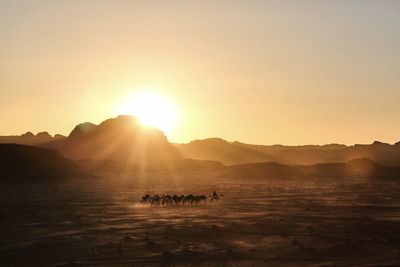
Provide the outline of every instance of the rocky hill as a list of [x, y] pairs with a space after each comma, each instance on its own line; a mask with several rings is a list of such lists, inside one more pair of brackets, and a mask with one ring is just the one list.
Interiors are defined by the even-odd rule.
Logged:
[[58, 180], [66, 178], [75, 178], [87, 177], [91, 176], [75, 163], [72, 161], [63, 157], [58, 151], [24, 145], [14, 144], [0, 144], [0, 175], [1, 181], [25, 180], [30, 181], [41, 181]]

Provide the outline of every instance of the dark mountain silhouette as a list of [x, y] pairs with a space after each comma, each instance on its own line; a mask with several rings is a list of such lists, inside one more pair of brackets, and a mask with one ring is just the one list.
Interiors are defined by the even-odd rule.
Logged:
[[189, 158], [203, 160], [210, 160], [219, 161], [225, 164], [234, 164], [245, 163], [258, 162], [273, 161], [277, 160], [274, 157], [260, 151], [231, 143], [219, 138], [208, 138], [210, 139], [199, 140], [195, 140], [187, 144], [175, 144], [184, 157]]
[[337, 144], [332, 144], [320, 146], [318, 145], [292, 146], [274, 145], [270, 146], [262, 145], [254, 145], [237, 142], [230, 142], [220, 139], [206, 139], [202, 140], [197, 140], [187, 144], [176, 144], [176, 146], [182, 153], [185, 157], [203, 160], [205, 159], [216, 160], [228, 165], [271, 161], [284, 164], [295, 165], [310, 165], [319, 163], [342, 162], [347, 162], [353, 159], [364, 158], [368, 158], [384, 165], [395, 166], [400, 166], [400, 147], [399, 143], [392, 145], [376, 141], [372, 144], [368, 145], [359, 145], [349, 146]]
[[41, 132], [36, 135], [35, 136], [32, 132], [28, 132], [19, 136], [0, 136], [0, 143], [9, 143], [22, 144], [38, 146], [52, 141], [59, 140], [64, 138], [66, 137], [58, 134], [53, 137], [47, 132]]
[[29, 132], [20, 136], [11, 136], [0, 138], [0, 142], [7, 143], [29, 144], [49, 149], [57, 150], [64, 156], [69, 159], [73, 160], [86, 169], [94, 173], [101, 174], [130, 174], [139, 172], [176, 171], [193, 171], [213, 169], [223, 165], [218, 162], [207, 160], [197, 160], [184, 158], [176, 147], [169, 142], [163, 132], [155, 128], [145, 127], [138, 122], [136, 118], [132, 116], [123, 115], [116, 118], [106, 120], [98, 125], [88, 122], [83, 123], [76, 126], [67, 137], [59, 135], [52, 137], [47, 132], [42, 132], [36, 135]]
[[114, 173], [123, 173], [166, 170], [211, 169], [220, 168], [224, 165], [236, 165], [241, 164], [273, 162], [284, 165], [313, 165], [327, 163], [346, 163], [354, 159], [367, 158], [381, 165], [394, 166], [400, 166], [400, 142], [393, 145], [376, 141], [372, 144], [347, 146], [339, 144], [293, 146], [275, 145], [256, 145], [237, 142], [229, 142], [219, 138], [212, 138], [201, 140], [196, 140], [186, 144], [170, 144], [163, 132], [155, 128], [145, 127], [138, 122], [135, 117], [123, 115], [116, 118], [106, 120], [98, 125], [88, 122], [77, 125], [71, 132], [68, 137], [57, 135], [53, 137], [46, 132], [35, 134], [28, 132], [20, 136], [12, 136], [0, 137], [0, 143], [15, 143], [33, 145], [58, 150], [67, 158], [74, 160], [90, 170]]
[[26, 133], [21, 135], [20, 137], [24, 139], [31, 138], [33, 138], [35, 136], [32, 132], [28, 132]]
[[70, 138], [79, 138], [90, 134], [95, 129], [97, 125], [94, 124], [89, 122], [84, 122], [86, 123], [82, 123], [76, 126], [69, 135]]
[[288, 165], [272, 162], [257, 163], [243, 164], [228, 166], [215, 172], [214, 175], [222, 179], [240, 179], [246, 181], [276, 181], [295, 180], [318, 181], [350, 181], [370, 179], [387, 180], [400, 181], [400, 167], [385, 166], [368, 159], [363, 158], [353, 160], [346, 163], [323, 163], [306, 166], [292, 165]]
[[139, 170], [171, 168], [180, 162], [183, 158], [177, 149], [167, 139], [163, 132], [155, 128], [146, 127], [139, 123], [135, 117], [125, 115], [119, 117], [107, 120], [98, 125], [90, 123], [84, 123], [76, 126], [67, 138], [48, 143], [42, 146], [48, 148], [57, 149], [65, 156], [71, 159], [82, 162], [91, 169], [100, 168], [107, 169], [111, 171], [120, 169]]
[[25, 145], [13, 144], [0, 144], [0, 176], [2, 181], [11, 181], [23, 179], [30, 181], [58, 180], [64, 178], [72, 178], [89, 177], [89, 174], [84, 171], [74, 162], [65, 158], [57, 151]]
[[[348, 162], [328, 163], [322, 163], [310, 165], [289, 165], [273, 162], [250, 163], [227, 166], [215, 161], [205, 161], [181, 158], [174, 161], [168, 161], [170, 165], [160, 164], [149, 165], [145, 168], [138, 163], [131, 163], [104, 158], [80, 160], [79, 165], [63, 156], [58, 151], [25, 145], [9, 144], [0, 144], [0, 177], [7, 181], [26, 179], [30, 181], [39, 181], [58, 180], [62, 178], [76, 178], [88, 175], [87, 169], [95, 173], [128, 174], [130, 178], [142, 172], [147, 173], [156, 172], [181, 173], [198, 173], [197, 176], [204, 180], [210, 179], [214, 181], [230, 181], [234, 180], [251, 181], [277, 181], [294, 180], [317, 181], [347, 181], [372, 179], [399, 181], [400, 167], [385, 166], [365, 158], [352, 160]], [[79, 166], [86, 166], [85, 171]]]

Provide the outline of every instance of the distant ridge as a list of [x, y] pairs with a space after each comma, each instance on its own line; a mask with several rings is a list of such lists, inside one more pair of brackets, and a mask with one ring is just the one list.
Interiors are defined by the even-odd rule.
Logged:
[[35, 135], [31, 132], [26, 132], [26, 133], [19, 136], [18, 135], [14, 136], [0, 136], [0, 144], [3, 143], [13, 143], [17, 144], [36, 145], [41, 145], [52, 141], [59, 140], [64, 138], [66, 137], [58, 134], [57, 134], [53, 137], [47, 132], [39, 132], [39, 133]]
[[265, 145], [255, 145], [236, 142], [228, 142], [222, 139], [212, 138], [213, 139], [196, 140], [186, 144], [176, 144], [176, 146], [185, 157], [202, 160], [206, 159], [211, 160], [216, 160], [228, 165], [251, 163], [264, 162], [268, 161], [292, 165], [309, 165], [321, 163], [344, 162], [360, 158], [367, 158], [384, 165], [395, 166], [400, 166], [400, 142], [392, 145], [376, 141], [372, 144], [363, 145], [357, 144], [352, 146], [348, 146], [339, 144], [295, 146], [273, 145], [269, 146]]
[[228, 166], [223, 170], [220, 171], [215, 175], [221, 179], [239, 179], [245, 181], [274, 181], [278, 182], [288, 180], [297, 180], [327, 182], [342, 182], [363, 181], [372, 179], [376, 181], [393, 181], [400, 182], [400, 167], [385, 166], [368, 159], [363, 158], [353, 160], [346, 163], [322, 163], [308, 166], [290, 165], [286, 165], [274, 162], [253, 163]]
[[345, 162], [361, 158], [368, 158], [382, 165], [395, 166], [400, 166], [400, 142], [389, 144], [377, 141], [370, 144], [357, 144], [350, 146], [339, 144], [290, 146], [280, 145], [258, 145], [239, 142], [229, 142], [220, 138], [212, 138], [197, 140], [184, 144], [171, 144], [163, 132], [155, 128], [144, 127], [133, 116], [124, 115], [106, 120], [98, 125], [88, 122], [75, 126], [68, 137], [57, 135], [53, 137], [46, 132], [35, 134], [28, 132], [20, 136], [0, 136], [0, 143], [12, 143], [32, 145], [59, 150], [65, 157], [78, 161], [96, 161], [101, 160], [111, 166], [128, 165], [128, 159], [133, 168], [143, 168], [143, 163], [147, 162], [145, 168], [157, 169], [162, 167], [175, 168], [180, 161], [184, 159], [219, 162], [225, 165], [232, 165], [252, 163], [273, 162], [289, 165], [310, 165], [322, 163]]
[[[167, 176], [172, 177], [177, 175], [186, 180], [190, 177], [197, 177], [192, 181], [226, 182], [238, 180], [244, 182], [273, 182], [296, 181], [323, 182], [338, 182], [377, 181], [381, 182], [385, 181], [400, 182], [400, 167], [384, 166], [364, 157], [344, 163], [321, 163], [307, 166], [301, 165], [288, 165], [272, 162], [251, 163], [225, 166], [218, 162], [182, 159], [169, 166], [154, 165], [147, 169], [142, 174], [156, 172], [152, 179], [162, 179]], [[32, 146], [13, 144], [0, 144], [0, 181], [28, 181], [32, 182], [41, 181], [57, 181], [67, 178], [84, 178], [91, 177], [88, 167], [84, 169], [74, 162], [65, 158], [57, 151]], [[113, 170], [106, 166], [110, 163], [102, 159], [97, 167], [89, 170], [93, 173], [105, 171], [97, 168], [106, 168], [112, 175], [125, 173], [127, 165], [115, 165]], [[136, 174], [141, 174], [141, 168], [131, 168], [129, 174], [130, 180], [134, 181]]]
[[225, 164], [229, 164], [230, 165], [235, 164], [255, 162], [276, 161], [274, 157], [260, 151], [250, 148], [233, 144], [226, 141], [220, 138], [208, 138], [210, 139], [199, 140], [195, 140], [187, 144], [175, 144], [184, 157], [188, 158], [204, 160], [210, 160], [219, 161]]
[[66, 178], [74, 178], [89, 177], [90, 175], [72, 161], [64, 158], [58, 151], [50, 150], [26, 145], [12, 144], [0, 144], [0, 181], [11, 181], [23, 179], [27, 181], [54, 181]]

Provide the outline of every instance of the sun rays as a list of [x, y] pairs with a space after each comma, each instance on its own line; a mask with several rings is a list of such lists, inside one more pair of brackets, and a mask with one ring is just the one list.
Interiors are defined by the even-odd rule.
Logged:
[[130, 96], [124, 100], [124, 102], [117, 108], [116, 113], [118, 115], [132, 115], [136, 116], [141, 124], [145, 126], [149, 126], [157, 128], [161, 130], [167, 134], [171, 132], [176, 125], [177, 121], [177, 113], [176, 108], [170, 100], [166, 97], [156, 93], [149, 91], [144, 91], [137, 94]]
[[100, 170], [106, 175], [111, 175], [115, 178], [121, 178], [127, 182], [135, 180], [136, 183], [146, 185], [147, 181], [146, 177], [151, 176], [168, 177], [173, 184], [179, 183], [179, 178], [172, 173], [180, 163], [181, 157], [176, 148], [173, 144], [169, 143], [165, 135], [157, 129], [152, 127], [145, 127], [137, 120], [133, 117], [125, 116], [119, 116], [116, 118], [110, 119], [96, 126], [98, 130], [93, 130], [89, 135], [84, 138], [74, 140], [80, 143], [74, 154], [86, 158], [82, 153], [81, 148], [85, 151], [91, 151], [95, 156], [85, 162], [86, 166], [91, 170]]

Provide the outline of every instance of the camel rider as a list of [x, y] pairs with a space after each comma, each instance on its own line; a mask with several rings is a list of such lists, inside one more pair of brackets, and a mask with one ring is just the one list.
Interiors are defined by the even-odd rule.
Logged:
[[219, 197], [215, 190], [213, 192], [213, 198], [218, 198]]

